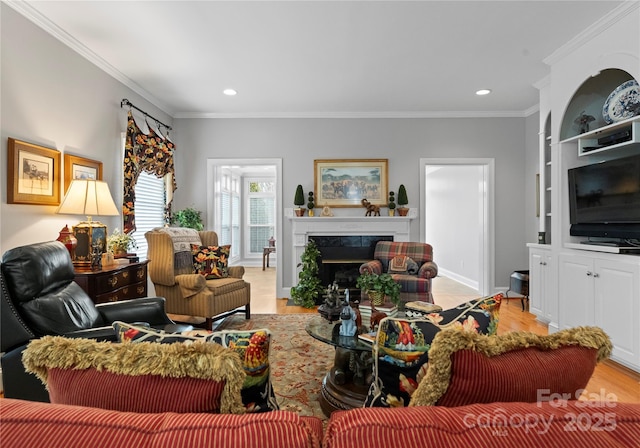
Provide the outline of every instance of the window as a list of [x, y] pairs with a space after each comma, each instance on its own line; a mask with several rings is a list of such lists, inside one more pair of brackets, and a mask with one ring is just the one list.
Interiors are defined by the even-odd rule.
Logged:
[[240, 239], [241, 235], [240, 222], [240, 183], [239, 178], [228, 173], [224, 173], [221, 177], [220, 194], [220, 222], [219, 245], [231, 244], [231, 250], [230, 257], [231, 259], [239, 257], [240, 253]]
[[164, 226], [164, 214], [166, 198], [165, 191], [165, 179], [142, 171], [139, 175], [135, 188], [136, 197], [135, 204], [135, 215], [136, 229], [132, 234], [136, 241], [138, 248], [136, 251], [141, 260], [146, 259], [147, 255], [147, 242], [144, 236], [146, 232], [154, 228]]
[[269, 239], [275, 235], [275, 179], [271, 178], [245, 178], [245, 179], [245, 184], [247, 227], [248, 231], [246, 237], [246, 256], [249, 257], [258, 255], [262, 255], [264, 246], [268, 246]]

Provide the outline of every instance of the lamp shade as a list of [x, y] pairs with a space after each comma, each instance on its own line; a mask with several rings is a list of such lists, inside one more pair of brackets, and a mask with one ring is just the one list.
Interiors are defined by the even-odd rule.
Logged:
[[107, 183], [103, 181], [91, 180], [77, 180], [72, 181], [64, 198], [61, 204], [58, 208], [57, 213], [62, 214], [75, 214], [91, 216], [115, 216], [120, 214], [114, 202]]
[[73, 233], [77, 241], [77, 244], [73, 258], [74, 266], [80, 269], [99, 267], [99, 258], [107, 249], [107, 230], [105, 225], [97, 221], [92, 221], [92, 216], [118, 216], [119, 212], [113, 200], [107, 182], [92, 180], [72, 180], [65, 196], [57, 211], [60, 214], [74, 214], [87, 216], [87, 221], [83, 221], [73, 227]]

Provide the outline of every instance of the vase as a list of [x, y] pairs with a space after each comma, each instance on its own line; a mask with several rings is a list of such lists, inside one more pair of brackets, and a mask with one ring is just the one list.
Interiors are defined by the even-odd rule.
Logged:
[[313, 209], [309, 209], [308, 211], [308, 215], [309, 217], [313, 217], [314, 215], [314, 211]]
[[377, 291], [368, 291], [367, 293], [370, 299], [372, 304], [375, 306], [381, 306], [384, 302], [384, 300], [385, 296], [383, 292]]
[[388, 215], [391, 216], [395, 216], [395, 210], [393, 209], [389, 209], [388, 211]]
[[406, 216], [408, 213], [409, 212], [409, 208], [403, 207], [397, 209], [399, 216]]

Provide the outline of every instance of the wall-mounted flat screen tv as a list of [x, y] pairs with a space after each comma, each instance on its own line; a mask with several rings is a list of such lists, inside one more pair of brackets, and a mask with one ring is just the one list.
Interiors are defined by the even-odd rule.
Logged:
[[571, 228], [570, 234], [576, 236], [605, 237], [623, 239], [640, 239], [640, 155], [638, 155], [579, 167], [568, 170], [570, 217]]

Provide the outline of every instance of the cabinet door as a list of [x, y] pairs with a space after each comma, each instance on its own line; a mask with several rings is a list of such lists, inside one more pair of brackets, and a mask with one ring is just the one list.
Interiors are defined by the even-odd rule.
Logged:
[[544, 286], [545, 282], [544, 275], [545, 270], [543, 265], [544, 261], [543, 252], [532, 249], [530, 250], [529, 269], [530, 273], [529, 286], [529, 298], [530, 312], [535, 315], [539, 319], [544, 319], [544, 312], [543, 308], [544, 298]]
[[549, 326], [557, 329], [558, 317], [557, 279], [557, 266], [553, 256], [549, 253], [544, 253], [543, 256], [543, 265], [542, 265], [544, 273], [543, 294], [543, 307], [542, 309], [545, 321], [549, 322]]
[[638, 324], [640, 296], [640, 267], [636, 264], [627, 263], [608, 260], [596, 260], [594, 273], [595, 293], [595, 319], [596, 325], [602, 328], [611, 338], [613, 346], [613, 358], [636, 366], [640, 365], [640, 332]]
[[585, 257], [570, 255], [561, 255], [559, 269], [560, 282], [559, 289], [559, 319], [560, 329], [572, 328], [577, 326], [594, 325], [594, 303], [593, 260]]

